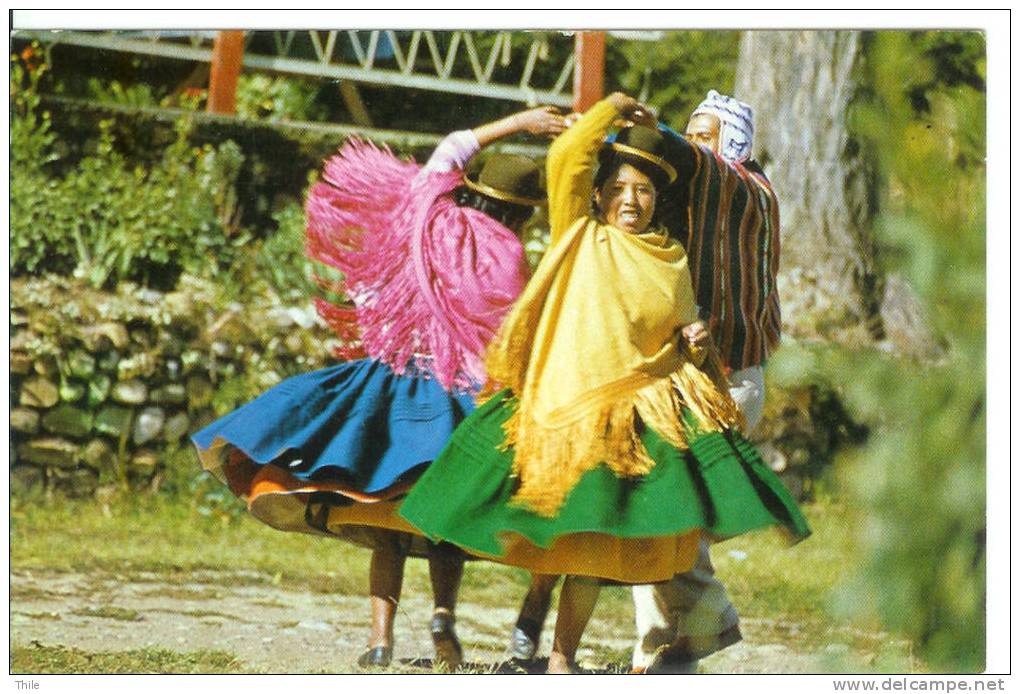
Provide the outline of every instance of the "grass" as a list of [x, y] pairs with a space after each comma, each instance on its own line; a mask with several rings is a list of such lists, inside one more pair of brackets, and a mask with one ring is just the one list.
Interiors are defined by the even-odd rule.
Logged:
[[323, 538], [276, 531], [245, 515], [237, 518], [209, 518], [182, 504], [157, 496], [112, 507], [107, 517], [94, 503], [70, 501], [21, 504], [13, 498], [10, 519], [10, 560], [12, 569], [45, 569], [63, 571], [103, 571], [133, 574], [133, 578], [143, 571], [164, 574], [189, 573], [199, 570], [232, 573], [231, 583], [291, 583], [322, 592], [362, 593], [367, 580], [368, 551]]
[[211, 674], [236, 673], [240, 671], [240, 665], [231, 654], [219, 651], [202, 651], [187, 653], [158, 649], [143, 649], [115, 652], [89, 652], [74, 648], [33, 644], [25, 647], [13, 646], [10, 655], [10, 673], [15, 674], [44, 674], [65, 673], [88, 674], [193, 674], [200, 673]]
[[119, 621], [141, 621], [145, 618], [136, 610], [114, 606], [104, 606], [100, 607], [89, 607], [79, 608], [71, 611], [71, 614], [80, 616], [104, 618]]
[[[72, 501], [24, 503], [11, 500], [10, 548], [11, 570], [79, 571], [135, 583], [162, 582], [151, 595], [182, 598], [215, 597], [218, 585], [276, 585], [307, 593], [366, 595], [369, 550], [329, 539], [277, 531], [249, 517], [209, 516], [192, 509], [187, 502], [156, 496], [111, 507], [106, 514], [95, 503]], [[726, 541], [713, 548], [713, 561], [748, 629], [767, 643], [782, 644], [793, 651], [811, 654], [833, 644], [833, 669], [839, 671], [844, 645], [874, 671], [903, 669], [910, 645], [882, 633], [877, 625], [854, 623], [833, 617], [834, 596], [843, 577], [854, 564], [854, 518], [844, 506], [829, 502], [805, 507], [814, 535], [792, 548], [777, 533], [765, 532]], [[57, 647], [17, 648], [11, 659], [33, 672], [115, 672], [119, 671], [202, 672], [238, 672], [227, 653], [172, 654], [163, 650], [87, 654]], [[523, 596], [529, 576], [522, 570], [474, 560], [467, 565], [460, 596], [461, 604], [484, 608], [471, 617], [480, 636], [502, 639], [510, 624], [498, 610], [514, 612]], [[611, 640], [633, 638], [633, 609], [629, 588], [613, 586], [603, 589], [585, 642], [595, 647], [600, 660], [625, 662], [629, 655]], [[426, 561], [409, 561], [405, 576], [404, 595], [430, 593]], [[88, 615], [119, 619], [134, 619], [112, 607], [91, 608]], [[12, 594], [12, 601], [48, 598], [21, 587]], [[358, 626], [368, 615], [356, 614]], [[221, 617], [211, 611], [201, 616]], [[266, 606], [286, 607], [273, 601]]]

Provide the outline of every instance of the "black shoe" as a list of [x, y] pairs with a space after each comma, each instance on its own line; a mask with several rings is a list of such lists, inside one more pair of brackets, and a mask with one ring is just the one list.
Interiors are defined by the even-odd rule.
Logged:
[[392, 658], [392, 647], [382, 646], [368, 648], [357, 660], [357, 664], [362, 667], [385, 667], [390, 665]]
[[533, 620], [521, 617], [517, 622], [512, 632], [510, 648], [512, 659], [527, 662], [532, 660], [535, 656], [538, 648], [541, 629], [541, 624]]
[[434, 665], [443, 665], [451, 670], [456, 669], [463, 662], [463, 650], [454, 630], [455, 619], [453, 615], [445, 612], [434, 614], [430, 624], [430, 628], [435, 650]]
[[658, 657], [644, 670], [644, 674], [697, 674], [699, 667], [699, 659], [687, 660], [682, 660], [677, 658], [663, 657]]

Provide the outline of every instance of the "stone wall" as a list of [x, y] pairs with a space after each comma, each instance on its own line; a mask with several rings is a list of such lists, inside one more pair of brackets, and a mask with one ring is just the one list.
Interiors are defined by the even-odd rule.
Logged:
[[125, 284], [115, 293], [100, 293], [67, 278], [14, 280], [11, 287], [10, 395], [10, 469], [12, 494], [23, 494], [32, 490], [58, 491], [71, 496], [88, 496], [107, 485], [158, 488], [167, 449], [189, 445], [189, 434], [287, 376], [324, 365], [329, 355], [333, 335], [318, 323], [309, 302], [297, 309], [267, 303], [264, 309], [218, 304], [211, 285], [186, 277], [176, 292], [167, 295]]
[[[332, 333], [319, 322], [309, 300], [290, 308], [268, 298], [262, 307], [223, 304], [210, 284], [184, 276], [176, 292], [164, 294], [124, 284], [114, 293], [98, 292], [67, 278], [16, 280], [11, 284], [10, 403], [10, 474], [12, 493], [20, 495], [39, 489], [84, 498], [109, 487], [159, 488], [171, 450], [190, 446], [187, 436], [287, 377], [327, 365], [336, 342]], [[765, 459], [798, 497], [810, 497], [814, 480], [824, 475], [839, 447], [858, 442], [867, 434], [844, 410], [837, 394], [816, 384], [783, 389], [770, 385], [763, 420], [752, 437]], [[199, 473], [197, 456], [176, 457]]]

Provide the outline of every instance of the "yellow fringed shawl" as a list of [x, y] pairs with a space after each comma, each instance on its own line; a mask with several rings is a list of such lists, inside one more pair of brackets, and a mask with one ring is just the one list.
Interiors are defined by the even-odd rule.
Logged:
[[681, 352], [679, 329], [697, 319], [686, 255], [680, 245], [658, 232], [633, 235], [589, 216], [593, 158], [617, 112], [604, 101], [592, 109], [552, 145], [547, 163], [553, 243], [487, 352], [486, 367], [490, 382], [509, 386], [519, 401], [514, 415], [505, 423], [506, 445], [514, 447], [513, 473], [521, 480], [514, 500], [542, 515], [553, 516], [582, 475], [603, 462], [619, 476], [646, 475], [654, 465], [640, 440], [635, 415], [673, 445], [687, 447], [681, 420], [681, 403], [691, 409], [704, 429], [719, 430], [736, 425], [741, 417], [716, 370], [714, 380], [696, 367], [687, 351]]

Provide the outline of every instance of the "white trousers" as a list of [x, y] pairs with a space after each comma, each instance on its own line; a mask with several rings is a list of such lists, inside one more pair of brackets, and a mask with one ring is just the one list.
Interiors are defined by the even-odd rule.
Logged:
[[[633, 586], [632, 593], [634, 602], [637, 637], [633, 652], [633, 667], [648, 668], [658, 655], [669, 648], [677, 659], [695, 660], [733, 643], [734, 635], [739, 639], [739, 618], [723, 584], [715, 576], [710, 557], [709, 544], [703, 540], [699, 543], [699, 554], [692, 569], [663, 583]], [[730, 375], [730, 392], [747, 421], [749, 435], [760, 420], [764, 402], [764, 374], [762, 366], [753, 366]]]

